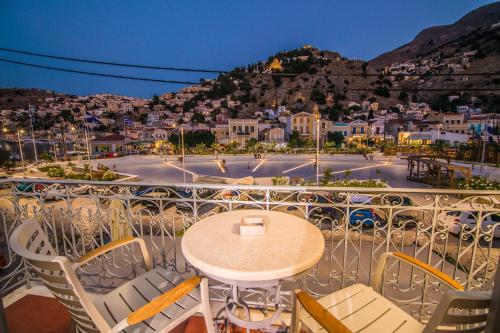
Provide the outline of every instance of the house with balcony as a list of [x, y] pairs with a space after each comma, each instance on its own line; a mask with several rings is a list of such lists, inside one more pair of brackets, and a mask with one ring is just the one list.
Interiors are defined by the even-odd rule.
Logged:
[[[316, 135], [317, 127], [315, 118], [314, 114], [306, 112], [300, 112], [296, 114], [290, 116], [290, 131], [297, 131], [302, 139], [311, 141], [316, 140]], [[320, 140], [321, 142], [327, 133], [333, 131], [333, 124], [330, 120], [320, 119], [319, 130]]]
[[100, 155], [119, 156], [125, 154], [126, 148], [129, 141], [122, 135], [112, 134], [114, 135], [109, 135], [101, 137], [98, 137], [90, 141], [91, 151], [92, 155]]
[[269, 128], [262, 131], [261, 133], [265, 142], [274, 143], [281, 143], [285, 142], [285, 133], [283, 128], [277, 127], [273, 127], [275, 128]]
[[221, 144], [228, 144], [229, 142], [229, 124], [227, 123], [220, 124], [218, 123], [214, 125], [216, 126], [211, 127], [210, 130], [215, 135], [216, 139], [217, 142]]
[[245, 147], [246, 143], [252, 138], [258, 141], [259, 135], [259, 123], [257, 119], [228, 119], [229, 135], [229, 142], [236, 142], [240, 147]]
[[315, 119], [313, 114], [306, 112], [299, 112], [299, 113], [291, 115], [291, 131], [297, 131], [302, 140], [313, 140], [313, 131]]
[[385, 127], [384, 120], [382, 119], [374, 119], [368, 121], [368, 135], [370, 139], [376, 142], [380, 142], [385, 140], [383, 139], [387, 139], [387, 135], [385, 135]]
[[345, 139], [347, 138], [350, 132], [350, 127], [349, 123], [343, 122], [336, 122], [332, 124], [332, 128], [331, 132], [334, 133], [338, 133], [342, 134]]
[[348, 139], [349, 142], [354, 141], [366, 141], [368, 134], [368, 122], [359, 119], [353, 121], [349, 123], [350, 129]]

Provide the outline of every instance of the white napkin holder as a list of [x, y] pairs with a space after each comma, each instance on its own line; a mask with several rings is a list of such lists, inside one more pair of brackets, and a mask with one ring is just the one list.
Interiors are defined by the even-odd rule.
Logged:
[[240, 235], [243, 236], [261, 236], [265, 234], [265, 228], [264, 219], [263, 217], [255, 216], [249, 216], [241, 219], [240, 224]]

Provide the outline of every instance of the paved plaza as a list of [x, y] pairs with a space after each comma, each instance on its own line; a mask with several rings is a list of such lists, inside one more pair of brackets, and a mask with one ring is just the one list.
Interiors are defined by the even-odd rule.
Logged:
[[[268, 177], [287, 176], [291, 178], [296, 177], [314, 181], [316, 173], [315, 156], [302, 154], [294, 155], [284, 154], [276, 155], [268, 155], [263, 159], [255, 159], [253, 155], [218, 155], [218, 161], [216, 156], [187, 156], [184, 164], [175, 156], [167, 156], [167, 163], [164, 156], [129, 156], [111, 159], [94, 160], [93, 165], [102, 164], [111, 168], [115, 166], [118, 172], [138, 175], [141, 181], [150, 182], [183, 182], [185, 173], [186, 182], [192, 182], [193, 175], [238, 178], [249, 176], [257, 178], [262, 177]], [[368, 160], [361, 155], [321, 155], [319, 164], [320, 176], [325, 168], [330, 168], [333, 172], [334, 176], [343, 179], [348, 173], [351, 178], [363, 180], [368, 179], [377, 179], [388, 180], [390, 187], [405, 187], [422, 188], [426, 185], [413, 182], [407, 180], [407, 164], [406, 160], [375, 155], [373, 160]], [[220, 167], [225, 160], [225, 171]]]

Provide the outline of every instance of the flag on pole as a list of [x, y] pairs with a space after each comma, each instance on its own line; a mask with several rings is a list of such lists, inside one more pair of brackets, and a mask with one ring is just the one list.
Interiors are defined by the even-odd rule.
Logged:
[[130, 119], [126, 117], [124, 117], [123, 120], [125, 124], [129, 126], [133, 126], [134, 125], [134, 121], [133, 121]]
[[101, 123], [95, 116], [88, 114], [85, 115], [86, 121], [88, 123], [97, 124], [101, 124]]

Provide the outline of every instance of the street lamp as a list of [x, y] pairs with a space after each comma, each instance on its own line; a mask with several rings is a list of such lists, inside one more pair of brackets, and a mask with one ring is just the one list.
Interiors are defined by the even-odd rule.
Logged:
[[23, 151], [21, 141], [21, 134], [24, 133], [24, 130], [20, 129], [20, 131], [18, 128], [17, 133], [18, 141], [20, 154], [22, 165], [24, 172], [26, 172], [26, 170], [24, 160]]
[[[186, 182], [186, 177], [185, 160], [185, 156], [184, 139], [184, 135], [183, 128], [184, 127], [180, 126], [181, 140], [182, 162], [183, 174], [183, 180], [185, 184]], [[173, 127], [175, 128], [176, 126], [174, 123]]]
[[313, 114], [315, 118], [316, 124], [316, 186], [320, 185], [319, 184], [319, 140], [320, 132], [319, 134], [320, 126], [320, 120], [321, 116], [317, 105], [316, 103], [313, 107]]

